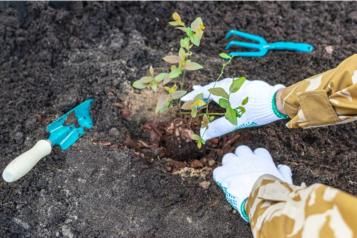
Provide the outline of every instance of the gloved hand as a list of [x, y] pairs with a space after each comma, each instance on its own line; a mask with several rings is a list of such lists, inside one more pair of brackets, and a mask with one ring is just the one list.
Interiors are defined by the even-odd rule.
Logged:
[[270, 154], [265, 148], [259, 148], [253, 151], [248, 146], [242, 145], [237, 148], [234, 154], [232, 153], [225, 154], [222, 160], [222, 165], [213, 171], [213, 179], [223, 191], [227, 200], [235, 210], [237, 210], [245, 221], [249, 223], [249, 218], [245, 210], [245, 205], [253, 187], [258, 178], [263, 175], [272, 175], [285, 182], [292, 184], [292, 173], [290, 168], [285, 165], [279, 165], [276, 167]]
[[[224, 117], [219, 118], [210, 123], [207, 128], [201, 128], [200, 134], [203, 139], [206, 140], [226, 134], [237, 129], [261, 126], [281, 119], [287, 119], [286, 115], [282, 114], [277, 110], [275, 102], [275, 93], [285, 86], [280, 84], [272, 86], [263, 81], [254, 81], [246, 80], [237, 93], [232, 93], [230, 97], [230, 103], [233, 108], [238, 107], [245, 98], [249, 98], [248, 102], [245, 106], [246, 110], [242, 117], [238, 119], [238, 124], [234, 125], [231, 123]], [[209, 88], [218, 87], [224, 88], [226, 92], [229, 92], [229, 88], [232, 82], [233, 78], [226, 78], [215, 83], [211, 83], [205, 86], [194, 86], [192, 91], [180, 99], [185, 102], [194, 100], [195, 96], [203, 92], [203, 99], [214, 100], [217, 104], [221, 97], [215, 96], [209, 93]]]

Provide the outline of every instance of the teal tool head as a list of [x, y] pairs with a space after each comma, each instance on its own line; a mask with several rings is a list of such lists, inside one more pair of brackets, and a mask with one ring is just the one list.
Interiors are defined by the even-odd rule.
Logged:
[[285, 50], [306, 53], [311, 53], [315, 48], [311, 45], [306, 43], [292, 42], [278, 42], [268, 43], [263, 37], [256, 35], [236, 30], [230, 30], [226, 35], [226, 40], [234, 36], [237, 37], [249, 40], [251, 42], [245, 42], [237, 40], [233, 40], [228, 43], [225, 48], [227, 50], [233, 47], [246, 48], [250, 51], [235, 51], [228, 53], [233, 57], [260, 57], [264, 56], [271, 50]]
[[53, 146], [58, 145], [63, 151], [67, 149], [75, 143], [79, 138], [85, 134], [85, 130], [92, 128], [93, 124], [90, 113], [90, 109], [94, 99], [88, 99], [83, 102], [72, 109], [54, 121], [47, 126], [47, 130], [49, 134], [49, 140]]

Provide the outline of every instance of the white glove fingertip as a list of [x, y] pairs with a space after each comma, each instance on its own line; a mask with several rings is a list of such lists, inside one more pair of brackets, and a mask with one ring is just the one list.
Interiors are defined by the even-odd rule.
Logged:
[[254, 154], [260, 158], [266, 159], [267, 160], [271, 160], [269, 161], [273, 162], [273, 160], [269, 151], [264, 148], [258, 148], [254, 150]]
[[224, 155], [222, 159], [222, 165], [225, 165], [223, 166], [230, 164], [235, 163], [236, 160], [237, 162], [237, 158], [235, 154], [232, 153], [228, 153]]
[[237, 147], [235, 151], [235, 153], [238, 157], [242, 158], [246, 158], [245, 157], [250, 155], [254, 153], [252, 151], [248, 146], [244, 145], [241, 145]]
[[213, 170], [213, 176], [214, 180], [220, 182], [223, 177], [225, 173], [225, 172], [222, 166], [218, 167]]

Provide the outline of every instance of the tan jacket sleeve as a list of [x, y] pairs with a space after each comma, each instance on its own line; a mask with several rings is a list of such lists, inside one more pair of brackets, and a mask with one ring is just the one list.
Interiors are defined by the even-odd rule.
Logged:
[[264, 175], [256, 183], [248, 200], [246, 207], [247, 213], [250, 219], [250, 223], [253, 234], [255, 238], [308, 238], [312, 237], [317, 238], [357, 238], [357, 198], [334, 188], [319, 184], [315, 184], [310, 187], [289, 185], [270, 175]]
[[335, 68], [301, 81], [283, 90], [281, 97], [283, 102], [284, 109], [291, 119], [286, 125], [290, 128], [304, 128], [344, 123], [357, 120], [357, 54], [346, 59]]

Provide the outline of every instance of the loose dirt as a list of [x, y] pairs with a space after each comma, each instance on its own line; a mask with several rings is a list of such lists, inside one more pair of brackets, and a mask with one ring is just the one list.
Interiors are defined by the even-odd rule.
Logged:
[[[309, 55], [289, 52], [275, 52], [258, 59], [238, 59], [227, 69], [225, 76], [245, 75], [249, 79], [262, 79], [272, 84], [281, 83], [288, 85], [335, 66], [343, 59], [357, 52], [356, 2], [331, 2], [325, 3], [303, 2], [226, 2], [157, 2], [93, 2], [60, 5], [44, 2], [31, 2], [18, 14], [13, 7], [2, 7], [0, 14], [0, 147], [1, 153], [0, 168], [4, 168], [16, 155], [29, 148], [38, 140], [46, 136], [44, 128], [52, 120], [89, 96], [95, 99], [93, 110], [94, 128], [69, 150], [65, 152], [55, 151], [18, 182], [11, 184], [0, 181], [0, 237], [252, 237], [249, 228], [230, 207], [211, 178], [211, 170], [220, 163], [221, 142], [210, 145], [216, 154], [211, 158], [190, 146], [179, 155], [170, 149], [178, 145], [176, 139], [161, 141], [156, 138], [158, 148], [144, 148], [155, 140], [155, 133], [150, 133], [150, 112], [137, 108], [143, 114], [137, 118], [130, 117], [131, 110], [138, 105], [128, 100], [128, 96], [133, 95], [127, 86], [144, 74], [150, 65], [158, 67], [164, 66], [161, 57], [177, 50], [177, 38], [181, 35], [166, 24], [172, 12], [177, 10], [188, 22], [200, 15], [207, 26], [201, 48], [197, 50], [195, 60], [202, 63], [206, 68], [187, 77], [190, 84], [206, 84], [218, 75], [220, 64], [217, 55], [225, 47], [224, 34], [231, 27], [262, 35], [270, 41], [288, 40], [310, 42], [317, 49]], [[276, 162], [291, 165], [296, 183], [324, 183], [357, 195], [357, 123], [307, 130], [288, 130], [281, 121], [265, 127], [240, 131], [222, 139], [226, 141], [233, 138], [232, 148], [242, 143], [254, 147], [266, 147], [272, 154]], [[141, 141], [141, 150], [131, 149], [129, 138], [135, 147]], [[182, 127], [179, 132], [185, 134], [186, 127]]]

